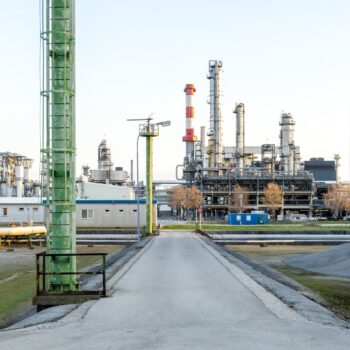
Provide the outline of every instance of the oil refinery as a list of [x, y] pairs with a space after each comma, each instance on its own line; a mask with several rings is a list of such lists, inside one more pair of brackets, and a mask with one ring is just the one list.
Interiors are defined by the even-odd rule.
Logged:
[[[208, 73], [207, 77], [209, 81], [209, 129], [201, 125], [199, 141], [193, 127], [193, 120], [195, 116], [193, 98], [197, 88], [192, 84], [186, 84], [184, 91], [186, 95], [186, 135], [182, 138], [186, 145], [186, 151], [183, 164], [177, 167], [177, 179], [185, 180], [188, 185], [196, 185], [202, 193], [204, 215], [208, 217], [221, 217], [234, 210], [232, 201], [236, 186], [240, 186], [245, 189], [248, 197], [243, 209], [247, 211], [266, 211], [268, 206], [264, 202], [264, 189], [269, 182], [277, 183], [281, 187], [283, 195], [283, 203], [280, 212], [281, 217], [288, 217], [293, 214], [303, 214], [307, 217], [327, 215], [327, 209], [323, 206], [323, 196], [330, 184], [335, 183], [338, 177], [339, 155], [334, 156], [336, 161], [326, 161], [322, 158], [311, 159], [302, 163], [300, 147], [294, 143], [295, 122], [291, 113], [281, 112], [279, 123], [280, 129], [279, 134], [280, 144], [245, 145], [245, 124], [246, 112], [244, 103], [240, 102], [235, 105], [232, 110], [236, 123], [236, 130], [235, 145], [223, 145], [221, 88], [222, 70], [223, 65], [222, 61], [210, 60]], [[183, 170], [181, 176], [179, 168]]]

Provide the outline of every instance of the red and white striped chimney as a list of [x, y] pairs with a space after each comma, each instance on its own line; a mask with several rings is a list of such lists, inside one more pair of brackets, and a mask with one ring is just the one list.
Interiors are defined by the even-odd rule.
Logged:
[[193, 160], [194, 156], [194, 142], [198, 141], [198, 137], [194, 135], [193, 120], [194, 116], [193, 97], [196, 90], [193, 84], [186, 84], [184, 91], [186, 94], [186, 134], [183, 138], [183, 141], [186, 142], [186, 156], [187, 156], [189, 160]]

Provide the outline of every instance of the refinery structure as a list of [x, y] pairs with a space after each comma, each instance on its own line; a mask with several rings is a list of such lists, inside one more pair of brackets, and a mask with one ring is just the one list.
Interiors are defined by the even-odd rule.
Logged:
[[[186, 101], [186, 135], [182, 138], [186, 145], [186, 152], [183, 164], [177, 167], [177, 178], [186, 181], [188, 185], [196, 185], [200, 190], [203, 196], [203, 209], [206, 216], [222, 216], [234, 210], [233, 205], [233, 199], [236, 186], [241, 186], [247, 194], [247, 199], [243, 209], [247, 211], [261, 210], [266, 211], [268, 206], [264, 202], [264, 189], [269, 182], [277, 183], [281, 187], [283, 195], [283, 201], [280, 214], [286, 216], [295, 213], [304, 214], [309, 217], [315, 214], [320, 214], [322, 206], [317, 207], [319, 212], [315, 212], [315, 203], [319, 204], [330, 183], [334, 183], [337, 177], [336, 166], [339, 162], [331, 161], [326, 162], [321, 158], [315, 159], [302, 163], [301, 158], [300, 147], [294, 143], [294, 134], [295, 122], [292, 114], [282, 112], [279, 121], [279, 144], [245, 145], [245, 120], [246, 116], [244, 103], [240, 102], [233, 107], [233, 114], [236, 121], [236, 130], [235, 145], [223, 145], [222, 115], [221, 108], [222, 93], [221, 86], [223, 61], [211, 60], [207, 77], [210, 84], [209, 104], [210, 108], [209, 119], [209, 128], [201, 126], [199, 141], [195, 134], [193, 126], [194, 110], [193, 97], [196, 91], [194, 84], [185, 85]], [[325, 175], [322, 179], [314, 180], [319, 176], [320, 171]], [[179, 167], [183, 168], [183, 176], [178, 174]]]
[[40, 192], [40, 183], [32, 179], [32, 170], [33, 160], [17, 153], [7, 152], [0, 152], [0, 197], [30, 197], [39, 196]]
[[[202, 207], [205, 217], [222, 217], [230, 212], [237, 211], [234, 201], [237, 186], [242, 187], [248, 196], [242, 206], [243, 211], [267, 211], [268, 207], [264, 200], [264, 189], [269, 182], [277, 183], [282, 188], [283, 200], [280, 212], [281, 218], [287, 218], [292, 214], [303, 214], [308, 217], [331, 215], [324, 205], [323, 198], [330, 185], [338, 182], [339, 155], [335, 155], [335, 160], [326, 161], [320, 157], [302, 161], [300, 147], [294, 143], [295, 120], [291, 114], [282, 112], [279, 121], [276, 117], [276, 135], [279, 132], [279, 144], [246, 145], [245, 136], [248, 131], [245, 127], [246, 112], [244, 103], [238, 102], [233, 106], [231, 118], [235, 118], [235, 145], [223, 145], [222, 91], [221, 86], [223, 62], [211, 59], [207, 76], [209, 83], [209, 127], [204, 126], [196, 133], [194, 127], [195, 109], [194, 98], [196, 91], [194, 84], [186, 84], [184, 89], [186, 101], [186, 132], [182, 139], [186, 146], [183, 164], [176, 166], [176, 180], [167, 181], [155, 180], [153, 184], [160, 211], [165, 207], [169, 208], [168, 194], [172, 186], [178, 184], [196, 185], [202, 193], [203, 199]], [[48, 183], [48, 166], [53, 172], [56, 160], [62, 168], [57, 168], [56, 173], [71, 166], [70, 155], [63, 156], [63, 152], [43, 154], [42, 181], [36, 181], [31, 178], [33, 160], [25, 156], [9, 152], [0, 153], [0, 202], [6, 203], [6, 212], [10, 197], [27, 198], [32, 196], [34, 209], [40, 201], [48, 196], [57, 198], [61, 195], [60, 188], [69, 186], [73, 191], [73, 195], [67, 203], [77, 199], [79, 203], [77, 218], [79, 225], [85, 225], [82, 210], [86, 210], [83, 201], [95, 201], [96, 223], [117, 226], [119, 219], [121, 227], [126, 222], [136, 225], [135, 217], [132, 221], [124, 219], [129, 212], [135, 213], [136, 190], [137, 186], [144, 205], [145, 187], [141, 180], [137, 185], [133, 178], [133, 161], [131, 160], [130, 174], [120, 166], [113, 167], [111, 151], [104, 138], [97, 147], [97, 169], [91, 168], [87, 165], [83, 166], [82, 173], [71, 184], [65, 181], [65, 174], [60, 181], [56, 176], [53, 182]], [[112, 210], [97, 205], [98, 200], [113, 201], [125, 201], [125, 208], [118, 207], [118, 216], [112, 220], [97, 218], [101, 210]], [[57, 102], [57, 107], [48, 110], [47, 124], [57, 128], [59, 142], [62, 127], [58, 123], [61, 117], [61, 103]], [[67, 62], [57, 63], [59, 71], [62, 65], [68, 69]], [[42, 222], [44, 213], [38, 215], [33, 213], [32, 218], [38, 217]], [[53, 149], [71, 150], [62, 145]], [[14, 203], [22, 208], [21, 201], [17, 199]], [[48, 139], [48, 145], [53, 145], [54, 140]], [[154, 212], [156, 217], [157, 210], [155, 202]], [[68, 91], [65, 101], [69, 101]], [[58, 193], [54, 194], [56, 184]], [[67, 112], [74, 113], [69, 110], [67, 102]], [[89, 224], [93, 226], [94, 222], [90, 220]], [[56, 80], [50, 80], [51, 85]], [[57, 112], [56, 120], [53, 114]], [[47, 90], [53, 89], [49, 85]], [[6, 218], [2, 217], [4, 223]]]

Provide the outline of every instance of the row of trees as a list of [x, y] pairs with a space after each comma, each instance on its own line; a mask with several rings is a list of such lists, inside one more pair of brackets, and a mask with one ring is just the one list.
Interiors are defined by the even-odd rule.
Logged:
[[336, 218], [341, 215], [344, 211], [348, 213], [350, 210], [350, 184], [338, 184], [331, 187], [326, 195], [325, 194], [324, 200], [326, 207], [330, 209], [330, 210]]
[[[193, 186], [192, 187], [176, 186], [172, 190], [169, 196], [169, 202], [172, 208], [183, 215], [182, 216], [186, 218], [190, 209], [196, 210], [201, 206], [203, 199], [201, 194], [197, 187]], [[264, 191], [265, 202], [273, 213], [281, 206], [283, 198], [281, 189], [276, 183], [269, 183], [266, 187]], [[231, 208], [239, 212], [243, 212], [248, 203], [248, 193], [242, 186], [237, 185], [231, 197], [230, 204]]]
[[195, 186], [190, 187], [180, 186], [175, 186], [172, 190], [169, 196], [169, 202], [172, 208], [176, 210], [178, 213], [182, 213], [182, 217], [187, 217], [189, 209], [197, 209], [201, 206], [202, 202], [202, 196], [197, 187]]
[[[175, 186], [172, 191], [169, 199], [170, 205], [185, 217], [187, 216], [190, 209], [196, 210], [201, 206], [203, 198], [198, 188], [194, 186], [190, 187], [180, 186]], [[330, 209], [334, 216], [338, 217], [343, 212], [350, 212], [350, 184], [338, 184], [331, 187], [325, 196], [324, 200], [326, 207]], [[273, 182], [269, 182], [264, 190], [264, 203], [270, 210], [273, 216], [275, 216], [276, 212], [283, 205], [283, 195], [281, 187], [277, 184]], [[237, 185], [234, 192], [232, 194], [229, 207], [238, 212], [243, 212], [245, 207], [248, 205], [248, 194], [245, 188]]]

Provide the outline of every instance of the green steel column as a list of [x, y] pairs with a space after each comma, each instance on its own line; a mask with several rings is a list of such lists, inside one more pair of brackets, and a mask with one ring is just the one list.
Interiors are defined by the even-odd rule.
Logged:
[[[48, 204], [51, 214], [51, 223], [49, 231], [50, 244], [48, 248], [48, 253], [76, 253], [76, 216], [75, 163], [75, 150], [76, 146], [75, 133], [75, 0], [47, 0], [46, 19], [47, 30], [45, 34], [45, 39], [47, 43], [47, 65], [46, 69], [47, 89], [46, 93], [47, 101], [46, 117], [47, 129], [47, 159], [48, 179], [46, 195]], [[77, 290], [76, 277], [71, 275], [51, 276], [49, 287], [51, 291], [61, 292]], [[50, 267], [52, 272], [76, 272], [76, 259], [72, 257], [54, 257], [51, 262]]]
[[147, 136], [146, 139], [146, 213], [147, 211], [146, 218], [146, 235], [153, 235], [153, 136]]

